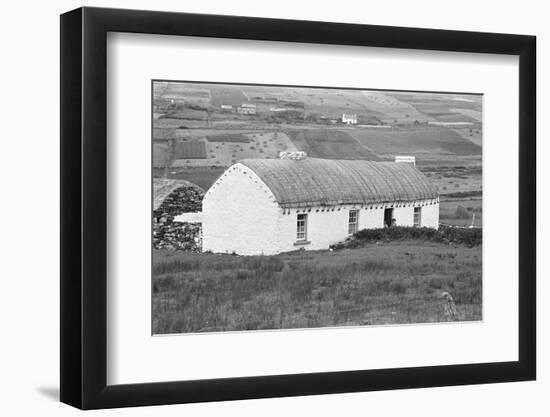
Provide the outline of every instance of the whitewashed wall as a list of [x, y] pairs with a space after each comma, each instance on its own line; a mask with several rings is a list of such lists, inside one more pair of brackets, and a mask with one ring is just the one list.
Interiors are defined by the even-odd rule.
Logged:
[[364, 229], [375, 228], [379, 228], [384, 227], [384, 208], [375, 208], [371, 206], [360, 211], [359, 218], [359, 230]]
[[422, 201], [410, 206], [408, 205], [394, 207], [393, 216], [396, 220], [397, 226], [414, 226], [414, 207], [421, 207], [421, 220], [420, 227], [426, 227], [437, 228], [439, 224], [439, 203], [435, 200], [428, 200], [426, 201]]
[[[203, 199], [203, 251], [211, 251], [217, 253], [236, 253], [242, 255], [270, 255], [302, 248], [309, 250], [327, 249], [331, 245], [345, 240], [348, 236], [349, 210], [359, 210], [359, 223], [358, 230], [384, 227], [384, 208], [392, 205], [376, 205], [372, 206], [346, 205], [335, 207], [313, 207], [309, 209], [283, 209], [279, 207], [273, 194], [254, 172], [242, 164], [236, 164], [227, 170], [209, 190]], [[439, 220], [439, 204], [436, 200], [416, 202], [422, 209], [421, 226], [437, 228]], [[399, 226], [413, 226], [414, 212], [414, 205], [400, 206], [394, 205], [393, 217]], [[304, 212], [308, 214], [306, 243], [296, 241], [297, 215]]]
[[[308, 213], [307, 223], [307, 240], [308, 244], [296, 244], [296, 227], [298, 210], [294, 209], [288, 210], [281, 210], [278, 222], [278, 226], [279, 234], [278, 238], [279, 244], [283, 251], [287, 251], [296, 250], [302, 248], [310, 250], [321, 249], [327, 249], [330, 244], [343, 240], [347, 237], [348, 223], [348, 210], [342, 208], [333, 210], [324, 208], [313, 208]], [[298, 211], [303, 214], [303, 209]]]
[[240, 164], [235, 164], [225, 172], [207, 192], [203, 200], [202, 228], [203, 238], [203, 251], [211, 251], [217, 253], [235, 253], [245, 255], [262, 254], [273, 254], [279, 252], [278, 241], [273, 237], [277, 235], [277, 221], [280, 210], [271, 191], [266, 186], [251, 170]]
[[439, 200], [434, 204], [428, 205], [424, 205], [422, 208], [421, 226], [425, 227], [438, 228], [439, 226]]
[[[349, 211], [359, 209], [359, 225], [358, 230], [372, 228], [379, 228], [384, 227], [384, 210], [386, 206], [378, 205], [374, 208], [357, 205], [346, 205], [339, 208], [312, 208], [308, 213], [307, 238], [308, 244], [296, 244], [296, 225], [298, 212], [303, 214], [304, 210], [291, 209], [288, 215], [289, 210], [281, 210], [278, 222], [278, 242], [277, 246], [281, 252], [299, 249], [313, 250], [326, 249], [331, 245], [345, 240], [348, 236]], [[438, 227], [439, 204], [434, 201], [417, 202], [417, 206], [422, 206], [422, 215], [421, 226], [434, 228]], [[394, 217], [398, 226], [413, 226], [414, 218], [414, 205], [403, 207], [394, 207], [393, 219]]]

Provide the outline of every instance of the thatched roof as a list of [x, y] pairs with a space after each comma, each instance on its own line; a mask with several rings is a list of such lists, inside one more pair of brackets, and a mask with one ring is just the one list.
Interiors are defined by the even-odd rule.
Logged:
[[183, 180], [170, 179], [160, 178], [153, 178], [153, 210], [156, 210], [169, 195], [175, 190], [185, 186], [189, 187], [193, 187], [198, 189], [205, 193], [200, 187], [190, 182]]
[[405, 202], [437, 198], [438, 194], [437, 190], [420, 171], [410, 164], [389, 162], [376, 162], [360, 160], [331, 160], [309, 158], [300, 161], [272, 159], [246, 159], [239, 162], [252, 170], [270, 189], [282, 208], [345, 204], [366, 204], [384, 202]]

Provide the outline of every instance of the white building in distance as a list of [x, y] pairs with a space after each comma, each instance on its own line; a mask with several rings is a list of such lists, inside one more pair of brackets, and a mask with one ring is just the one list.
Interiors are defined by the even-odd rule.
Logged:
[[348, 114], [344, 113], [343, 115], [342, 113], [342, 122], [346, 124], [356, 124], [358, 123], [357, 114]]
[[395, 156], [395, 162], [398, 163], [409, 163], [413, 165], [414, 167], [416, 164], [416, 160], [415, 156]]
[[410, 163], [376, 162], [360, 160], [330, 160], [307, 158], [302, 160], [286, 159], [245, 159], [228, 168], [206, 193], [202, 205], [203, 250], [218, 253], [235, 253], [241, 255], [270, 255], [302, 248], [309, 250], [328, 249], [330, 245], [341, 242], [359, 230], [395, 225], [438, 228], [439, 219], [439, 197], [436, 189], [421, 172]]
[[246, 104], [246, 103], [241, 106], [242, 107], [237, 107], [237, 113], [241, 114], [252, 115], [256, 115], [256, 106], [254, 105]]

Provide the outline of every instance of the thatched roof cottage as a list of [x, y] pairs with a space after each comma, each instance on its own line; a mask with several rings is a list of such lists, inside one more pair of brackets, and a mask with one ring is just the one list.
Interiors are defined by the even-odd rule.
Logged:
[[437, 190], [419, 170], [409, 163], [375, 162], [360, 160], [329, 160], [309, 158], [292, 159], [245, 159], [228, 168], [206, 193], [202, 203], [203, 251], [248, 255], [263, 254], [267, 255], [299, 249], [326, 249], [331, 245], [342, 241], [360, 229], [398, 225], [409, 226], [438, 227], [439, 217], [439, 196]]

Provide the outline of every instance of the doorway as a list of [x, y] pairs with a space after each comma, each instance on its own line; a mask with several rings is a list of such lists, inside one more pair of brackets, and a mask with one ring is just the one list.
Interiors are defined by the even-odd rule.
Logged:
[[393, 208], [385, 208], [384, 211], [384, 226], [386, 227], [390, 227], [392, 226], [393, 212]]

